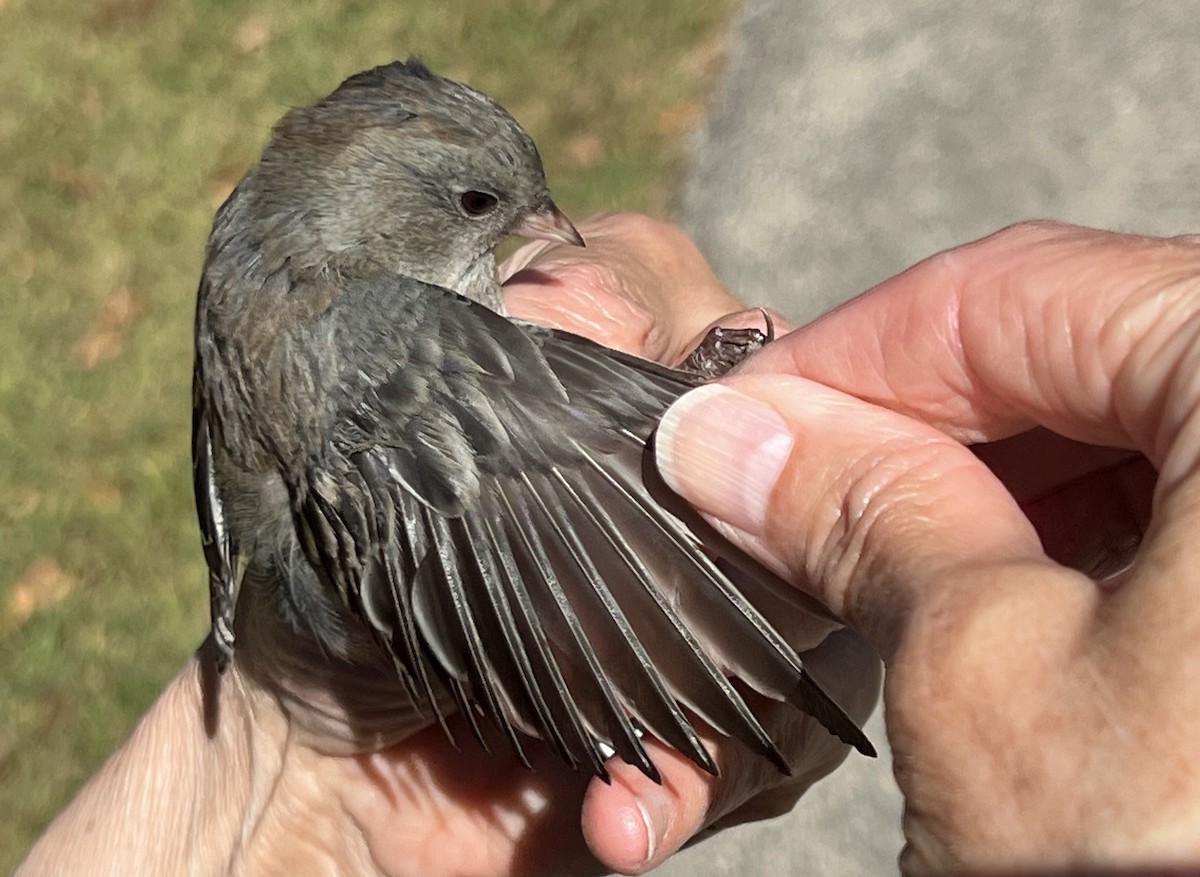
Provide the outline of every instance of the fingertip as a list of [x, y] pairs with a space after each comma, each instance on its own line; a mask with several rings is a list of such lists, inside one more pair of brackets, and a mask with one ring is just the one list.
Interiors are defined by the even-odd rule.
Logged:
[[618, 784], [606, 784], [597, 779], [592, 781], [584, 797], [581, 816], [584, 838], [593, 855], [606, 867], [623, 874], [639, 874], [650, 866], [657, 844], [651, 820], [644, 806], [631, 791]]
[[711, 778], [678, 753], [650, 740], [646, 745], [663, 777], [662, 785], [654, 783], [635, 768], [622, 762], [611, 764], [612, 783], [592, 780], [585, 795], [582, 810], [582, 829], [589, 849], [604, 866], [622, 874], [642, 874], [669, 858], [704, 827], [711, 799]]
[[793, 449], [795, 439], [785, 419], [770, 406], [722, 384], [710, 384], [687, 393], [670, 408], [660, 422], [655, 442], [657, 464], [666, 484], [694, 505], [749, 533], [761, 533], [766, 517], [768, 500]]

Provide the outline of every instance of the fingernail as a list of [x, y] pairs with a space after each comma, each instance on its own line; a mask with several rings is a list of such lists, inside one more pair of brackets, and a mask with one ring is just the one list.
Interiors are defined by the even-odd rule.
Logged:
[[661, 422], [656, 437], [656, 458], [661, 474], [668, 485], [695, 506], [749, 533], [762, 532], [768, 501], [782, 469], [791, 454], [795, 439], [784, 418], [774, 409], [727, 386], [712, 383], [683, 395], [668, 411]]
[[670, 802], [663, 796], [650, 791], [637, 798], [636, 805], [647, 835], [647, 848], [645, 856], [641, 864], [645, 865], [654, 862], [657, 854], [666, 840], [672, 814]]

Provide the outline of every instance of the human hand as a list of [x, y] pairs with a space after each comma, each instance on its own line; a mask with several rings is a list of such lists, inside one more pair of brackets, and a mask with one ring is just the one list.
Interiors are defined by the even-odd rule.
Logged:
[[[720, 815], [739, 820], [778, 812], [843, 759], [847, 750], [812, 720], [777, 705], [763, 707], [764, 722], [797, 769], [786, 781], [767, 761], [730, 742], [706, 738], [726, 779], [715, 781], [678, 754], [650, 740], [648, 750], [665, 777], [660, 787], [624, 764], [613, 765], [611, 786], [573, 774], [552, 752], [532, 742], [526, 749], [537, 770], [527, 771], [498, 740], [491, 756], [469, 743], [460, 751], [409, 709], [389, 667], [324, 659], [279, 619], [268, 601], [239, 606], [239, 647], [229, 671], [218, 678], [206, 649], [172, 682], [126, 743], [80, 793], [41, 839], [20, 873], [190, 873], [376, 872], [382, 874], [562, 874], [650, 868]], [[715, 280], [692, 245], [668, 227], [642, 217], [618, 216], [583, 225], [588, 250], [526, 249], [515, 258], [526, 268], [509, 284], [508, 305], [514, 315], [559, 324], [635, 353], [671, 362], [683, 357], [716, 319], [740, 306]], [[829, 692], [860, 720], [871, 710], [878, 685], [877, 659], [856, 640], [835, 637], [804, 657], [828, 681]], [[356, 754], [355, 747], [372, 735], [404, 741], [370, 754]], [[719, 320], [722, 326], [758, 324], [761, 313]], [[460, 739], [471, 737], [459, 721], [451, 720]], [[401, 705], [381, 714], [377, 704]]]
[[[623, 213], [598, 216], [579, 224], [587, 246], [582, 248], [538, 240], [524, 245], [500, 266], [507, 308], [514, 316], [583, 335], [608, 346], [667, 364], [677, 364], [690, 354], [713, 326], [765, 328], [762, 309], [747, 309], [719, 282], [693, 243], [675, 227], [640, 214]], [[790, 329], [781, 316], [771, 315], [777, 329]]]
[[885, 704], [898, 781], [906, 797], [904, 869], [913, 873], [955, 868], [1200, 862], [1200, 754], [1193, 743], [1200, 716], [1200, 614], [1194, 598], [1195, 538], [1200, 519], [1200, 245], [1196, 239], [1149, 239], [1044, 223], [1022, 225], [932, 258], [761, 351], [730, 379], [687, 395], [665, 418], [658, 437], [659, 464], [667, 481], [774, 569], [807, 587], [877, 647], [886, 663]]

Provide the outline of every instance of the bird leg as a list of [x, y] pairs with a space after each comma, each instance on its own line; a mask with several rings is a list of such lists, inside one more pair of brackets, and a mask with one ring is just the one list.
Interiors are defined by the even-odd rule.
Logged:
[[765, 332], [756, 328], [729, 328], [714, 326], [679, 367], [683, 370], [692, 372], [708, 379], [715, 379], [728, 373], [750, 355], [773, 340], [775, 336], [773, 320], [765, 309], [760, 309], [766, 328]]

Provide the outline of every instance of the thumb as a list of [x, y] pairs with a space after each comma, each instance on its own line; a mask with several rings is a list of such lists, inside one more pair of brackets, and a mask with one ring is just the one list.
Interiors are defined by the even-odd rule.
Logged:
[[727, 536], [789, 580], [809, 591], [870, 640], [886, 659], [893, 652], [906, 617], [941, 583], [955, 581], [962, 570], [979, 565], [1049, 563], [1035, 532], [1005, 488], [966, 447], [924, 423], [799, 377], [774, 374], [741, 375], [691, 391], [674, 404], [662, 421], [656, 439], [657, 459], [665, 482], [708, 517]]

